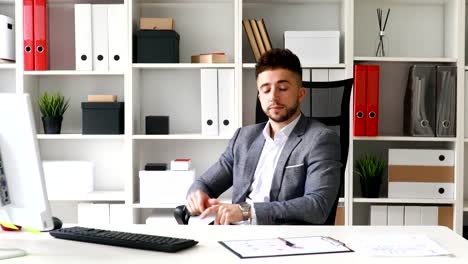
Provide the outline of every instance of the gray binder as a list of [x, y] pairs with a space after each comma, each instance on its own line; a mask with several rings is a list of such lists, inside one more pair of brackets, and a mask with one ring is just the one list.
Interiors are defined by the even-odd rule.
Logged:
[[436, 108], [436, 74], [434, 65], [412, 65], [410, 68], [407, 86], [404, 99], [404, 134], [410, 136], [435, 136]]
[[436, 107], [436, 135], [439, 137], [454, 137], [456, 134], [456, 77], [457, 73], [456, 66], [437, 66], [436, 69], [437, 74], [436, 97], [437, 102]]

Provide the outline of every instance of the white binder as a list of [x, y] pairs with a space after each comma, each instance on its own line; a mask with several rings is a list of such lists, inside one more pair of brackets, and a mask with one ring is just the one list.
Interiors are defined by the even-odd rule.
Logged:
[[218, 92], [217, 69], [200, 69], [201, 89], [201, 127], [203, 135], [218, 136]]
[[92, 32], [93, 54], [93, 70], [105, 71], [109, 70], [108, 51], [108, 9], [107, 5], [97, 4], [92, 4]]
[[13, 18], [0, 14], [0, 59], [3, 60], [15, 61], [15, 22]]
[[75, 4], [74, 8], [75, 18], [75, 60], [76, 70], [87, 70], [91, 71], [93, 69], [93, 65], [92, 42], [92, 9], [91, 4]]
[[[306, 89], [306, 94], [303, 101], [301, 105], [301, 111], [308, 116], [310, 113], [310, 107], [311, 93], [309, 89]], [[302, 69], [302, 80], [305, 81], [311, 81], [311, 70], [309, 69]]]
[[[329, 93], [329, 89], [314, 89], [311, 94], [312, 100], [312, 112], [314, 116], [319, 117], [324, 117], [329, 116], [328, 109]], [[313, 82], [320, 82], [318, 81], [329, 82], [328, 69], [312, 69], [311, 78]]]
[[421, 225], [421, 207], [419, 206], [405, 206], [404, 211], [404, 223], [406, 226], [415, 225]]
[[389, 165], [410, 165], [417, 166], [415, 165], [424, 166], [454, 166], [454, 150], [428, 149], [389, 149]]
[[124, 70], [126, 63], [126, 45], [127, 41], [126, 32], [126, 22], [127, 20], [123, 4], [109, 4], [108, 7], [108, 48], [109, 70]]
[[225, 136], [232, 136], [236, 128], [237, 128], [235, 120], [235, 82], [234, 69], [218, 69], [218, 93], [219, 101], [218, 99], [219, 107], [219, 134]]
[[436, 206], [421, 206], [421, 225], [432, 225], [430, 226], [438, 225], [438, 207]]
[[388, 217], [387, 224], [390, 226], [403, 226], [404, 224], [404, 206], [388, 206]]
[[387, 225], [387, 205], [371, 205], [370, 208], [370, 225], [374, 226], [379, 225], [383, 225], [383, 226]]

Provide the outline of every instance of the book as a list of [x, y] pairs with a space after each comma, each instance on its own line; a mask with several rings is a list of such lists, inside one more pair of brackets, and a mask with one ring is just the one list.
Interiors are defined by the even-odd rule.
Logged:
[[260, 55], [262, 55], [265, 53], [265, 49], [260, 33], [257, 25], [256, 20], [252, 19], [249, 19], [255, 39], [256, 42], [259, 49]]
[[195, 55], [191, 56], [191, 63], [228, 63], [228, 58], [226, 54], [224, 53], [209, 53], [207, 54], [203, 54]]
[[256, 61], [258, 61], [260, 57], [260, 52], [258, 48], [257, 44], [255, 40], [254, 34], [251, 26], [249, 20], [244, 20], [242, 21], [247, 37], [251, 47]]
[[267, 31], [265, 23], [263, 19], [261, 19], [256, 21], [263, 43], [265, 47], [265, 51], [268, 51], [272, 49], [271, 41]]

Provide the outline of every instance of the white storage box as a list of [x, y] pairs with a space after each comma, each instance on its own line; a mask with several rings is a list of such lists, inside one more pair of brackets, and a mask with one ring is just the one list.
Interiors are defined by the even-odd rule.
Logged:
[[83, 225], [109, 224], [109, 204], [79, 203], [78, 206], [78, 224]]
[[140, 203], [149, 205], [154, 204], [184, 204], [187, 192], [195, 178], [195, 170], [183, 171], [175, 171], [168, 170], [164, 171], [139, 171], [140, 185]]
[[52, 200], [69, 199], [75, 199], [75, 198], [86, 194], [94, 190], [94, 178], [93, 180], [94, 172], [94, 166], [93, 162], [85, 161], [43, 161], [43, 166], [48, 198]]
[[302, 65], [311, 64], [339, 64], [339, 45], [340, 31], [285, 31], [284, 36], [284, 47], [289, 49], [299, 57]]

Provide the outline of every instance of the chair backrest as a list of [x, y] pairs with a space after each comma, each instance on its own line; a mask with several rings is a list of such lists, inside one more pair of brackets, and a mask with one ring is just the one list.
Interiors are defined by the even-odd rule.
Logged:
[[[348, 157], [349, 142], [350, 110], [350, 99], [353, 83], [353, 78], [343, 80], [326, 82], [313, 82], [303, 81], [303, 86], [308, 90], [307, 95], [301, 107], [302, 112], [307, 116], [313, 118], [334, 129], [340, 135], [341, 155], [341, 162], [343, 165], [341, 169], [340, 191], [335, 201], [332, 209], [324, 225], [334, 225], [336, 213], [339, 197], [344, 196], [344, 182], [345, 170]], [[260, 123], [269, 120], [261, 108], [259, 100], [257, 98], [256, 115], [256, 123]]]

